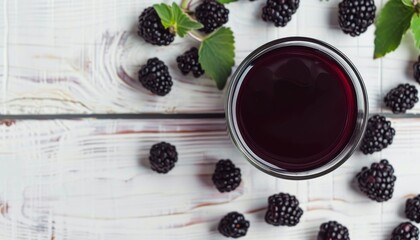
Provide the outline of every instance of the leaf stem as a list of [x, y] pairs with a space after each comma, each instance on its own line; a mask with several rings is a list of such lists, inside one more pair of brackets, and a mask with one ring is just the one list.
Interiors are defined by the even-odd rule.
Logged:
[[192, 2], [192, 0], [182, 0], [181, 4], [181, 8], [185, 11], [189, 11], [189, 8]]
[[194, 30], [190, 31], [189, 30], [188, 34], [190, 37], [200, 42], [203, 42], [204, 41], [204, 37], [198, 32]]

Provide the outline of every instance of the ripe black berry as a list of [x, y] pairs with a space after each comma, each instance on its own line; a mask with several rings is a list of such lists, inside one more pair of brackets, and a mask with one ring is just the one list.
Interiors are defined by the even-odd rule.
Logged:
[[194, 47], [182, 55], [177, 57], [178, 68], [179, 68], [184, 75], [188, 74], [189, 72], [193, 72], [194, 77], [198, 78], [204, 74], [204, 70], [203, 70], [199, 61], [198, 49]]
[[414, 77], [417, 82], [420, 83], [420, 57], [419, 55], [418, 61], [413, 65]]
[[170, 29], [165, 29], [161, 22], [161, 20], [153, 7], [150, 7], [145, 9], [141, 15], [139, 16], [138, 35], [144, 39], [145, 41], [158, 46], [168, 45], [174, 41], [175, 34], [170, 31]]
[[235, 167], [235, 165], [231, 162], [232, 161], [228, 159], [226, 160], [221, 160], [216, 164], [216, 168], [214, 173], [212, 177], [212, 180], [216, 187], [220, 192], [229, 192], [234, 190], [240, 185], [241, 181], [241, 173], [240, 169]]
[[220, 3], [215, 0], [205, 0], [195, 9], [195, 16], [198, 21], [205, 26], [200, 30], [206, 33], [210, 33], [224, 24], [228, 22], [229, 18], [229, 11], [224, 5]]
[[373, 163], [370, 168], [366, 167], [361, 168], [363, 169], [358, 173], [356, 177], [360, 190], [368, 196], [369, 198], [378, 202], [382, 202], [387, 201], [392, 198], [394, 190], [394, 185], [396, 180], [396, 176], [394, 174], [394, 169], [387, 160], [382, 160], [378, 163]]
[[292, 15], [296, 12], [299, 6], [300, 0], [267, 0], [266, 5], [263, 7], [262, 12], [262, 19], [267, 22], [271, 22], [277, 27], [282, 27], [286, 26], [288, 22], [292, 20]]
[[227, 237], [235, 238], [239, 238], [245, 236], [250, 225], [249, 221], [247, 221], [243, 215], [237, 212], [230, 212], [220, 220], [218, 227], [218, 231], [223, 235]]
[[381, 151], [381, 150], [386, 148], [393, 143], [393, 138], [395, 135], [395, 129], [391, 127], [391, 122], [387, 121], [385, 117], [378, 115], [373, 115], [368, 121], [366, 131], [363, 139], [361, 145], [361, 151], [365, 154], [371, 154], [375, 152]]
[[348, 228], [343, 225], [335, 221], [328, 221], [330, 222], [323, 223], [320, 227], [320, 229], [318, 235], [318, 240], [350, 240]]
[[146, 65], [142, 66], [139, 72], [139, 80], [142, 85], [147, 89], [151, 91], [151, 92], [160, 96], [164, 96], [170, 92], [173, 84], [172, 79], [169, 73], [168, 68], [162, 61], [157, 58], [152, 58], [148, 60]]
[[268, 208], [265, 217], [265, 221], [269, 224], [276, 226], [294, 226], [298, 224], [302, 215], [303, 215], [303, 210], [299, 206], [299, 202], [296, 197], [285, 193], [281, 193], [270, 196], [268, 199]]
[[167, 173], [174, 167], [176, 162], [178, 158], [178, 154], [176, 150], [176, 147], [168, 143], [164, 142], [160, 142], [152, 146], [150, 150], [150, 154], [149, 159], [151, 166], [152, 170], [153, 170], [159, 173]]
[[420, 195], [419, 195], [415, 197], [407, 200], [406, 203], [405, 213], [407, 218], [417, 223], [420, 223]]
[[402, 223], [396, 227], [393, 231], [391, 238], [391, 240], [418, 240], [419, 238], [419, 229], [415, 226], [408, 222], [404, 222], [406, 223]]
[[349, 34], [353, 37], [358, 36], [366, 31], [369, 26], [373, 24], [375, 17], [376, 12], [376, 8], [374, 0], [343, 0], [339, 5], [339, 24], [344, 33]]
[[391, 89], [384, 99], [386, 106], [392, 109], [393, 113], [405, 113], [407, 109], [408, 110], [413, 108], [414, 106], [418, 101], [418, 92], [415, 86], [414, 85], [406, 84], [399, 84], [398, 87]]

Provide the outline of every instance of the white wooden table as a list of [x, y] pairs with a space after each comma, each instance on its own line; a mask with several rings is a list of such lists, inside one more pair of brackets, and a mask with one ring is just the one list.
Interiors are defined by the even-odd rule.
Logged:
[[[12, 118], [18, 120], [10, 126], [0, 124], [0, 239], [39, 240], [224, 239], [215, 231], [219, 219], [228, 212], [236, 210], [244, 213], [252, 224], [246, 239], [316, 240], [319, 224], [329, 220], [336, 220], [349, 227], [351, 239], [362, 240], [385, 240], [396, 225], [405, 220], [403, 212], [406, 199], [420, 192], [420, 103], [407, 115], [394, 116], [382, 105], [384, 94], [399, 83], [414, 83], [411, 66], [418, 56], [410, 36], [405, 37], [401, 48], [381, 60], [372, 60], [374, 26], [359, 38], [352, 38], [342, 33], [337, 24], [337, 1], [302, 0], [298, 12], [286, 28], [276, 28], [259, 20], [262, 0], [251, 2], [244, 0], [228, 5], [231, 11], [229, 24], [234, 30], [237, 44], [236, 59], [237, 64], [255, 48], [271, 40], [294, 35], [313, 37], [331, 43], [349, 56], [363, 75], [369, 94], [371, 113], [383, 113], [390, 117], [397, 132], [394, 144], [382, 152], [367, 156], [358, 152], [341, 168], [330, 174], [314, 180], [294, 182], [273, 178], [258, 171], [248, 164], [229, 141], [224, 118], [176, 119], [181, 114], [223, 113], [223, 92], [218, 91], [212, 81], [204, 78], [198, 80], [182, 76], [176, 68], [175, 57], [195, 44], [191, 39], [178, 39], [169, 47], [155, 47], [146, 43], [136, 35], [137, 18], [144, 8], [158, 1], [140, 0], [0, 0], [0, 111], [2, 119]], [[361, 167], [383, 158], [389, 159], [395, 167], [398, 178], [393, 199], [381, 204], [369, 200], [352, 185], [352, 179]], [[278, 192], [288, 192], [298, 197], [305, 212], [298, 227], [274, 227], [265, 223], [264, 218], [267, 197]], [[157, 56], [169, 64], [174, 81], [173, 91], [165, 98], [152, 96], [135, 82], [137, 69], [149, 58]], [[243, 171], [243, 182], [237, 191], [221, 195], [212, 185], [211, 178], [215, 163], [221, 158], [231, 158]], [[159, 175], [149, 169], [147, 161], [150, 145], [163, 140], [173, 143], [179, 149], [179, 161], [173, 171], [166, 175]], [[167, 113], [171, 119], [147, 119], [145, 113]], [[106, 119], [80, 118], [80, 114], [100, 114]], [[122, 116], [135, 117], [131, 119], [115, 119]], [[75, 119], [66, 114], [79, 114]], [[136, 115], [104, 115], [127, 113]], [[378, 6], [385, 1], [376, 1]]]

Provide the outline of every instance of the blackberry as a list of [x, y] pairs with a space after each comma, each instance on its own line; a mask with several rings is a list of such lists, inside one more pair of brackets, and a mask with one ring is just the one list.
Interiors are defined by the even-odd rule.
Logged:
[[227, 237], [235, 238], [239, 238], [245, 236], [250, 225], [249, 221], [245, 219], [244, 215], [237, 212], [230, 212], [220, 220], [218, 227], [218, 231], [223, 235]]
[[200, 30], [206, 33], [210, 33], [224, 24], [228, 22], [229, 18], [229, 11], [224, 5], [220, 3], [215, 0], [205, 0], [195, 9], [195, 16], [198, 21], [205, 26]]
[[241, 181], [241, 172], [239, 168], [236, 168], [234, 164], [228, 159], [224, 160], [220, 160], [216, 165], [216, 168], [214, 173], [212, 177], [212, 180], [217, 189], [221, 192], [229, 192], [234, 190], [240, 185]]
[[385, 117], [378, 115], [373, 115], [368, 121], [366, 131], [361, 144], [361, 151], [365, 154], [371, 154], [382, 150], [386, 148], [393, 143], [393, 138], [395, 135], [395, 129], [391, 127], [391, 122], [387, 121]]
[[164, 96], [168, 94], [171, 90], [172, 84], [173, 86], [172, 78], [169, 73], [168, 68], [165, 63], [157, 58], [152, 58], [148, 60], [146, 65], [143, 65], [139, 72], [139, 80], [142, 85], [147, 89], [151, 91], [151, 92], [160, 96]]
[[343, 0], [339, 5], [339, 24], [344, 33], [349, 34], [354, 37], [358, 36], [366, 31], [368, 27], [374, 23], [376, 12], [376, 8], [374, 0]]
[[281, 193], [270, 196], [268, 199], [268, 208], [265, 217], [265, 221], [269, 224], [276, 226], [294, 226], [298, 224], [302, 215], [303, 215], [303, 210], [299, 206], [299, 201], [295, 196], [284, 193]]
[[277, 27], [282, 27], [286, 26], [288, 22], [292, 20], [292, 15], [296, 12], [299, 6], [300, 0], [267, 0], [266, 5], [263, 7], [262, 12], [262, 19], [267, 22], [272, 22]]
[[412, 221], [417, 222], [415, 223], [420, 223], [420, 195], [419, 195], [415, 197], [407, 200], [406, 203], [405, 211], [406, 217]]
[[147, 42], [152, 43], [150, 44], [161, 46], [170, 44], [174, 41], [175, 37], [175, 33], [171, 32], [169, 28], [167, 29], [162, 25], [161, 20], [153, 7], [150, 7], [145, 9], [139, 17], [138, 34], [141, 37]]
[[330, 222], [323, 223], [320, 227], [320, 229], [318, 235], [318, 240], [350, 240], [348, 228], [343, 225], [335, 221], [328, 221]]
[[391, 240], [418, 240], [419, 238], [419, 229], [415, 226], [413, 225], [409, 222], [404, 222], [406, 223], [402, 223], [395, 228], [392, 233]]
[[176, 150], [176, 147], [168, 143], [164, 142], [160, 142], [152, 146], [150, 150], [150, 154], [149, 159], [151, 166], [152, 170], [153, 170], [159, 173], [167, 173], [172, 169], [173, 169], [178, 159], [178, 154]]
[[414, 85], [406, 84], [399, 84], [398, 87], [391, 89], [384, 99], [386, 106], [392, 109], [393, 113], [405, 113], [407, 109], [408, 110], [413, 108], [414, 106], [418, 101], [418, 92], [415, 86]]
[[414, 77], [417, 82], [420, 83], [420, 57], [419, 55], [418, 61], [413, 65]]
[[200, 62], [199, 64], [199, 60], [198, 49], [194, 47], [182, 55], [177, 57], [177, 59], [178, 67], [183, 74], [186, 75], [190, 72], [192, 72], [195, 78], [196, 77], [197, 78], [203, 75], [205, 72], [202, 68]]
[[394, 190], [394, 185], [396, 180], [396, 176], [394, 174], [394, 168], [390, 165], [388, 161], [384, 159], [377, 163], [373, 163], [370, 168], [364, 166], [361, 171], [356, 176], [359, 187], [359, 189], [369, 197], [369, 198], [378, 202], [383, 202], [387, 201], [392, 198]]

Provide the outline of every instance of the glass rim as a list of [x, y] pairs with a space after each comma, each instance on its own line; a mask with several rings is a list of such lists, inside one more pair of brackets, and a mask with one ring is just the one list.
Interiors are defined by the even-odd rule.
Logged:
[[[245, 58], [233, 74], [227, 90], [227, 96], [225, 104], [225, 109], [228, 131], [231, 139], [235, 145], [250, 163], [260, 170], [270, 175], [280, 178], [294, 180], [304, 180], [319, 177], [331, 172], [339, 167], [350, 158], [359, 145], [361, 141], [367, 125], [369, 108], [367, 93], [362, 77], [355, 66], [348, 57], [336, 48], [329, 44], [316, 39], [304, 37], [288, 37], [269, 42], [256, 49]], [[319, 167], [310, 170], [300, 171], [289, 171], [280, 168], [266, 161], [253, 152], [246, 144], [240, 132], [236, 117], [236, 106], [238, 94], [240, 88], [249, 68], [253, 62], [266, 53], [276, 49], [291, 46], [298, 46], [311, 48], [317, 50], [330, 57], [345, 71], [354, 88], [356, 101], [356, 121], [353, 132], [350, 138], [343, 149], [331, 160], [327, 163]]]

